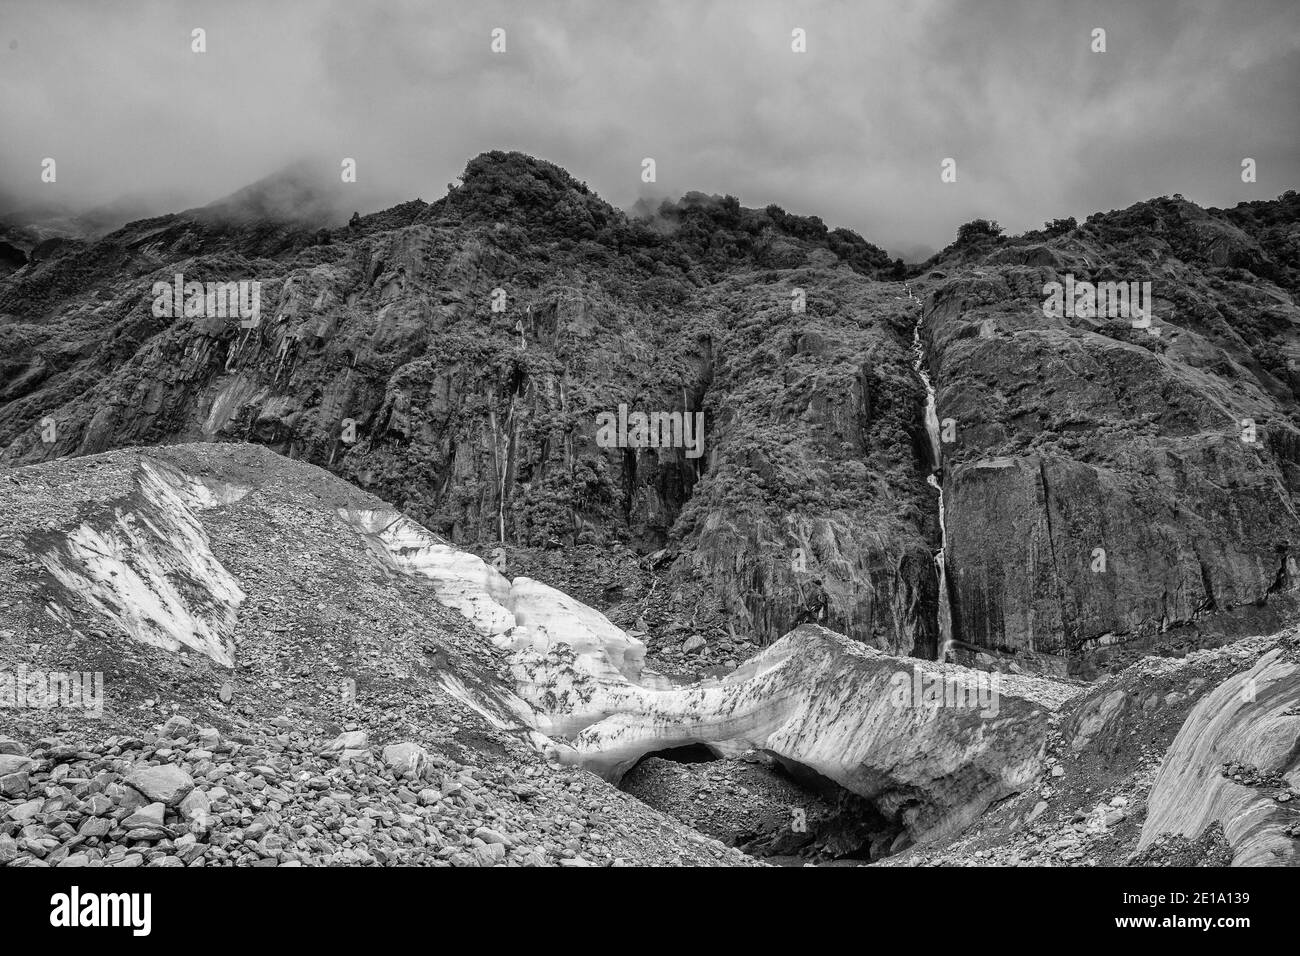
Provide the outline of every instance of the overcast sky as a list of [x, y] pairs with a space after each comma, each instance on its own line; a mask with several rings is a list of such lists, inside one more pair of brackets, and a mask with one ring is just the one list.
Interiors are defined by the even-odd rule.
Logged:
[[[1300, 88], [1300, 4], [1294, 1], [891, 0], [885, 3], [676, 0], [386, 0], [381, 4], [318, 0], [0, 0], [0, 195], [88, 204], [141, 192], [192, 205], [216, 199], [294, 160], [355, 158], [367, 205], [441, 196], [469, 158], [488, 149], [517, 149], [557, 162], [620, 208], [647, 192], [674, 196], [688, 190], [734, 194], [748, 207], [772, 203], [849, 227], [896, 253], [943, 246], [969, 218], [996, 218], [1012, 232], [1177, 191], [1207, 206], [1275, 196], [1300, 181], [1297, 93]], [[1240, 162], [1247, 155], [1258, 161], [1258, 183], [1241, 183]], [[57, 159], [57, 184], [40, 183], [41, 159]], [[658, 183], [641, 184], [642, 158], [656, 159]], [[191, 53], [191, 29], [206, 29], [207, 53]], [[957, 183], [939, 182], [944, 157], [957, 161]], [[506, 54], [489, 51], [494, 27], [506, 29]], [[791, 30], [807, 30], [807, 53], [791, 52]], [[1105, 54], [1090, 51], [1095, 26], [1107, 30]]]

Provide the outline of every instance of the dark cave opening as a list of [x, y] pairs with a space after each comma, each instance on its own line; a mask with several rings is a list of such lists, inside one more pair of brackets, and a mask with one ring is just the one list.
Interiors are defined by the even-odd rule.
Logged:
[[807, 863], [852, 865], [878, 861], [911, 845], [910, 838], [898, 815], [886, 816], [875, 801], [857, 795], [810, 768], [765, 751], [752, 751], [737, 758], [720, 758], [701, 743], [647, 753], [621, 778], [620, 789], [693, 829], [758, 859], [781, 865], [802, 865]]
[[722, 759], [703, 744], [696, 743], [683, 746], [652, 752], [641, 758], [642, 761], [649, 758], [657, 758], [681, 764], [709, 763]]

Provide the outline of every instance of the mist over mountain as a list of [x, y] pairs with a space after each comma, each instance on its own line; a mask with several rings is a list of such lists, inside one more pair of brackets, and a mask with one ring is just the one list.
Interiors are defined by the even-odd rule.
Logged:
[[[627, 209], [643, 195], [732, 194], [750, 208], [775, 204], [851, 228], [907, 262], [948, 242], [958, 223], [995, 218], [1013, 233], [1176, 191], [1205, 207], [1271, 197], [1297, 185], [1300, 161], [1294, 116], [1282, 107], [1300, 81], [1300, 40], [1288, 2], [1254, 3], [1248, 17], [1228, 3], [1201, 4], [1192, 18], [1176, 0], [1142, 3], [1002, 2], [979, 11], [955, 0], [900, 5], [879, 0], [792, 10], [770, 0], [723, 0], [698, 11], [682, 4], [652, 3], [634, 19], [586, 2], [546, 9], [488, 0], [468, 15], [455, 0], [395, 0], [381, 18], [348, 3], [286, 0], [268, 8], [251, 0], [183, 6], [137, 0], [131, 16], [98, 4], [13, 0], [0, 27], [0, 83], [8, 93], [0, 107], [0, 189], [28, 207], [53, 200], [80, 211], [143, 191], [154, 215], [205, 205], [306, 156], [336, 170], [347, 156], [358, 161], [357, 189], [373, 190], [376, 202], [352, 204], [363, 214], [410, 199], [439, 197], [470, 156], [494, 149], [520, 149], [577, 171], [614, 206]], [[940, 162], [949, 156], [959, 163], [956, 184], [939, 182]], [[1257, 185], [1239, 180], [1242, 157], [1259, 161]], [[58, 183], [41, 182], [41, 163], [47, 156], [59, 162]], [[793, 28], [806, 31], [807, 54], [791, 53]], [[657, 183], [641, 182], [645, 157], [657, 160]], [[206, 29], [207, 53], [190, 50], [195, 27]], [[506, 52], [491, 52], [493, 27], [506, 30]], [[1106, 53], [1090, 49], [1095, 28], [1107, 30]], [[90, 80], [86, 64], [105, 64]]]

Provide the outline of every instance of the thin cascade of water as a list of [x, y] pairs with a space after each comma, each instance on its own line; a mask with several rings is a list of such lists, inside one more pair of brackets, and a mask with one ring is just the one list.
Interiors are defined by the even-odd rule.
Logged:
[[[937, 657], [939, 661], [946, 661], [952, 646], [951, 615], [945, 562], [946, 532], [944, 494], [940, 477], [942, 473], [942, 455], [940, 435], [940, 424], [937, 416], [936, 393], [926, 367], [924, 348], [921, 337], [922, 312], [919, 308], [913, 337], [914, 368], [926, 391], [925, 424], [930, 444], [932, 470], [927, 477], [928, 482], [938, 493], [938, 513], [940, 529], [940, 547], [934, 556], [939, 592], [938, 623], [940, 639], [940, 646]], [[909, 300], [916, 301], [909, 288], [908, 293]]]

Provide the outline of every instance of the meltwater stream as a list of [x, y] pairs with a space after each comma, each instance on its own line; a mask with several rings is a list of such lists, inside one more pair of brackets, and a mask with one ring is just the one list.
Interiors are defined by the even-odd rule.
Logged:
[[[927, 478], [928, 483], [938, 492], [938, 513], [941, 536], [939, 549], [934, 556], [939, 590], [938, 622], [940, 642], [937, 660], [946, 662], [952, 646], [951, 617], [945, 560], [946, 534], [943, 487], [940, 479], [942, 458], [939, 421], [937, 415], [936, 392], [926, 368], [924, 347], [921, 338], [921, 324], [924, 310], [919, 310], [913, 338], [914, 367], [926, 390], [925, 424], [930, 444], [932, 469]], [[909, 299], [916, 299], [908, 288]]]

